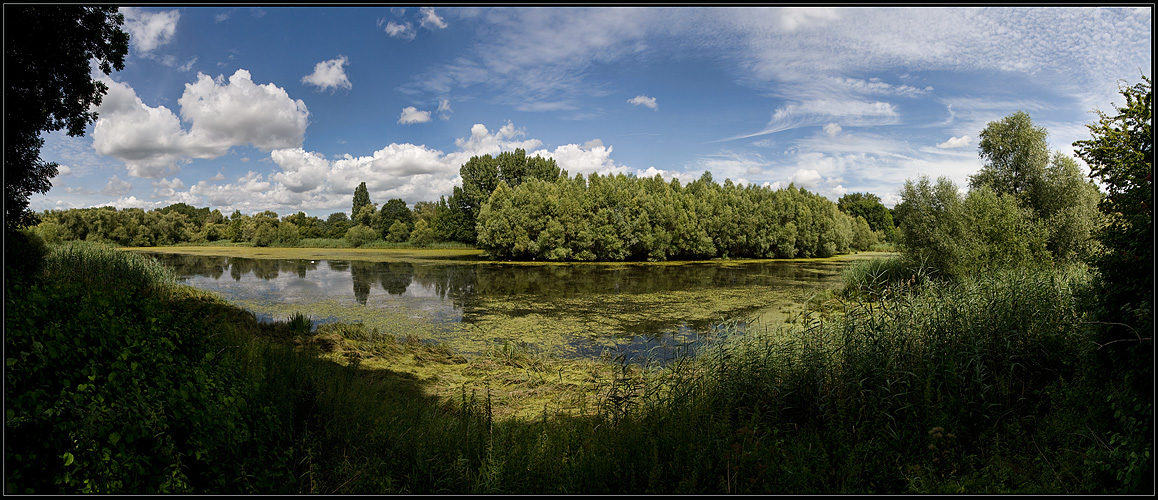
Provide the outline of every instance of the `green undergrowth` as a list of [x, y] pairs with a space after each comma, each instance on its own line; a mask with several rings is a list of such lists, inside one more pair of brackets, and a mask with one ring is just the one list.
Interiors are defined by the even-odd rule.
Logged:
[[53, 247], [37, 275], [6, 280], [6, 493], [177, 493], [347, 494], [360, 493], [794, 493], [1152, 493], [1152, 400], [1134, 392], [1130, 374], [1110, 371], [1090, 360], [1098, 347], [1087, 340], [1081, 292], [1091, 277], [1083, 268], [993, 273], [950, 282], [899, 280], [859, 298], [835, 292], [828, 300], [844, 302], [840, 314], [802, 316], [796, 323], [758, 330], [725, 327], [695, 354], [664, 363], [566, 363], [518, 342], [498, 344], [478, 356], [464, 356], [446, 347], [351, 324], [316, 325], [307, 311], [267, 324], [215, 296], [177, 285], [157, 264], [139, 256], [89, 244]]

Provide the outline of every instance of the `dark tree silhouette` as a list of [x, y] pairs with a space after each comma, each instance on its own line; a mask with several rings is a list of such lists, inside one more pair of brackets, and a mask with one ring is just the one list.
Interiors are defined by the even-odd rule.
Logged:
[[96, 60], [100, 70], [106, 74], [123, 69], [130, 36], [119, 28], [125, 20], [116, 7], [19, 5], [4, 7], [5, 141], [4, 171], [6, 228], [10, 230], [35, 223], [35, 215], [27, 209], [31, 193], [46, 193], [51, 187], [51, 178], [57, 174], [57, 164], [40, 160], [41, 133], [65, 129], [70, 136], [82, 136], [87, 126], [98, 118], [91, 106], [98, 106], [108, 89], [105, 84], [90, 77], [90, 60]]

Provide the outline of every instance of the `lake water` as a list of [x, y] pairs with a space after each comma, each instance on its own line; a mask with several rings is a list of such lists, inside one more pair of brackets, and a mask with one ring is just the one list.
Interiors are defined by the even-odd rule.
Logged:
[[284, 319], [299, 311], [319, 323], [335, 321], [356, 322], [402, 337], [413, 335], [424, 340], [447, 343], [462, 353], [480, 353], [508, 342], [570, 358], [607, 356], [638, 360], [642, 356], [667, 359], [718, 331], [721, 325], [730, 322], [742, 330], [753, 325], [772, 326], [799, 312], [804, 301], [822, 289], [839, 286], [841, 271], [849, 259], [782, 261], [721, 261], [686, 263], [589, 263], [538, 265], [486, 262], [451, 264], [341, 260], [261, 259], [143, 252], [175, 270], [183, 283], [214, 292], [265, 320]]

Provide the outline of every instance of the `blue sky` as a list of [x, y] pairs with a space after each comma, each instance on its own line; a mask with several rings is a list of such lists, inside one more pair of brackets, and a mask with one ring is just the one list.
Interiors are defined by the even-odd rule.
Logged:
[[131, 38], [125, 69], [102, 78], [111, 88], [84, 138], [48, 133], [41, 158], [61, 165], [50, 192], [30, 199], [34, 211], [101, 206], [156, 208], [179, 202], [244, 213], [272, 210], [284, 216], [301, 210], [320, 217], [350, 209], [354, 187], [366, 181], [373, 202], [436, 200], [460, 183], [458, 168], [472, 156], [515, 150], [552, 157], [569, 173], [620, 173], [692, 180], [709, 170], [715, 180], [778, 187], [794, 183], [835, 200], [849, 192], [873, 192], [892, 207], [906, 178], [947, 176], [963, 188], [982, 164], [977, 153], [978, 133], [989, 123], [1022, 109], [1049, 132], [1050, 149], [1072, 156], [1074, 140], [1088, 139], [1094, 111], [1124, 103], [1117, 86], [1152, 76], [1152, 8], [1145, 6], [1124, 8], [748, 7], [531, 8], [399, 7], [198, 7], [122, 8]]

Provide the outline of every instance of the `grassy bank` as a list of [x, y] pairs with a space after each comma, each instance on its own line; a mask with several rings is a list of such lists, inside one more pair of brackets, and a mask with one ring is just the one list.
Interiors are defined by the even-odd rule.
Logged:
[[[1000, 273], [951, 283], [886, 280], [862, 300], [833, 295], [843, 313], [774, 330], [729, 336], [727, 329], [697, 355], [659, 366], [565, 365], [512, 345], [469, 359], [446, 349], [349, 325], [329, 325], [311, 333], [306, 316], [270, 325], [203, 292], [176, 285], [163, 269], [136, 255], [91, 244], [56, 246], [35, 279], [6, 281], [6, 491], [10, 493], [896, 493], [1152, 493], [1151, 407], [1093, 359], [1096, 347], [1086, 340], [1080, 292], [1090, 278], [1082, 268]], [[557, 405], [529, 415], [506, 410], [519, 390], [555, 394]], [[442, 385], [435, 378], [400, 366], [474, 366], [473, 377]], [[585, 370], [581, 385], [557, 384], [559, 369]]]

